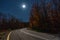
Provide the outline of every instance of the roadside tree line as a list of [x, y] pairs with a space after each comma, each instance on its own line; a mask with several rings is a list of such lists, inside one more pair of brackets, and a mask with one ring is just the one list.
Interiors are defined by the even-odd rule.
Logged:
[[38, 2], [32, 5], [32, 8], [30, 14], [31, 14], [30, 17], [29, 28], [40, 31], [44, 32], [55, 33], [59, 33], [60, 31], [60, 0], [50, 0], [50, 3], [49, 1], [46, 5], [45, 0], [41, 0], [41, 4], [38, 3]]
[[[19, 20], [12, 16], [10, 17], [12, 18], [6, 19], [6, 15], [5, 15], [2, 13], [0, 13], [0, 30], [9, 29], [18, 29], [22, 28], [27, 27], [28, 22], [27, 24], [27, 22], [23, 22], [22, 20]], [[8, 15], [8, 17], [9, 17], [9, 16]]]

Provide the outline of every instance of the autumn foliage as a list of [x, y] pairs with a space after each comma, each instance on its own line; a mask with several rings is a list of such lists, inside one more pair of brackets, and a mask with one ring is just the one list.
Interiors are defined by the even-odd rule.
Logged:
[[[52, 0], [46, 4], [45, 5], [45, 0], [42, 1], [42, 0], [41, 1], [41, 4], [36, 3], [38, 4], [33, 4], [31, 11], [30, 20], [29, 25], [30, 23], [30, 28], [36, 29], [42, 31], [47, 32], [56, 33], [60, 32], [60, 0]], [[40, 5], [40, 6], [39, 7], [39, 5]]]

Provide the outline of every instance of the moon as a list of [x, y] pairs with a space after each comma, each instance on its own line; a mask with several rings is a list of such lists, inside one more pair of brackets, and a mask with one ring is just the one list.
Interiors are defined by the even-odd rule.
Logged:
[[23, 3], [22, 8], [26, 8], [26, 5], [24, 4]]

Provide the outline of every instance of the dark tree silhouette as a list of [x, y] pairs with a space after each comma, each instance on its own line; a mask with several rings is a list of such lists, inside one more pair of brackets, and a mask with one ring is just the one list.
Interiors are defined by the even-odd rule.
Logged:
[[35, 26], [39, 27], [40, 25], [38, 24], [40, 24], [39, 20], [40, 22], [39, 10], [39, 9], [38, 5], [34, 4], [36, 5], [33, 5], [30, 18], [30, 27], [37, 27]]
[[33, 6], [31, 11], [30, 20], [30, 26], [31, 28], [36, 27], [37, 29], [38, 31], [38, 29], [46, 32], [56, 33], [60, 32], [60, 0], [49, 0], [51, 1], [46, 4], [45, 1], [47, 0], [41, 0], [41, 2], [40, 6], [37, 4], [38, 5], [34, 4], [36, 5], [31, 5]]

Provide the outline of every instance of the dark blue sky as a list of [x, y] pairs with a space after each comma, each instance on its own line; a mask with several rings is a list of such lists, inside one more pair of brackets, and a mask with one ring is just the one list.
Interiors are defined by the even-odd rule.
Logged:
[[[10, 14], [17, 18], [27, 22], [28, 20], [29, 22], [29, 15], [31, 7], [34, 1], [32, 0], [0, 0], [0, 12], [2, 12], [6, 14]], [[26, 8], [24, 10], [21, 6], [24, 2], [26, 4]]]
[[[33, 4], [35, 0], [0, 0], [0, 12], [2, 12], [6, 14], [10, 14], [14, 16], [16, 18], [20, 20], [20, 19], [24, 21], [24, 22], [28, 22], [29, 20], [30, 12], [32, 5]], [[24, 2], [26, 4], [26, 8], [24, 10], [21, 6]], [[38, 0], [39, 4], [40, 2], [40, 0]], [[46, 2], [48, 2], [47, 0]], [[36, 1], [37, 1], [37, 0], [36, 0]]]

